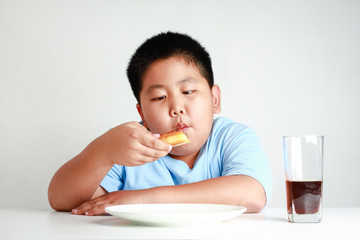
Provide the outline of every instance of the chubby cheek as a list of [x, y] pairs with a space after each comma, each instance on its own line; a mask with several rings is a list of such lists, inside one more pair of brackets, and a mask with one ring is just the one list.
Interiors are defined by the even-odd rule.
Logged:
[[199, 124], [200, 126], [207, 127], [202, 125], [206, 124], [205, 125], [212, 121], [213, 115], [212, 107], [208, 102], [201, 99], [196, 103], [190, 104], [188, 110], [187, 108], [187, 113], [188, 113], [193, 122]]
[[204, 102], [200, 103], [202, 104], [195, 105], [195, 104], [192, 106], [203, 106], [198, 108], [191, 107], [193, 108], [188, 109], [188, 114], [191, 120], [191, 124], [196, 132], [196, 134], [195, 132], [197, 138], [201, 138], [198, 140], [202, 141], [207, 138], [210, 130], [211, 130], [213, 119], [213, 114], [212, 110], [210, 106]]
[[149, 130], [153, 133], [163, 133], [167, 132], [169, 128], [168, 125], [169, 125], [168, 120], [169, 119], [168, 115], [169, 115], [167, 112], [160, 109], [158, 109], [151, 111], [151, 108], [149, 112], [144, 113], [144, 119]]

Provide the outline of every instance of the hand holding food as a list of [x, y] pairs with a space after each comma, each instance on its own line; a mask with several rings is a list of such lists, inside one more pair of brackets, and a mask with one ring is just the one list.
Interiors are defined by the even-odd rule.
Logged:
[[116, 164], [124, 166], [139, 166], [156, 160], [167, 155], [170, 150], [169, 145], [159, 140], [143, 126], [137, 122], [128, 122], [130, 123], [125, 123], [113, 128], [95, 140], [91, 145], [92, 148], [100, 152], [104, 159], [111, 162], [111, 164]]

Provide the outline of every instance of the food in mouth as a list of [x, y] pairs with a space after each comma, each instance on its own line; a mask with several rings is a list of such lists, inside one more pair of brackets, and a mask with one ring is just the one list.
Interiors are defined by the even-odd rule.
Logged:
[[190, 143], [190, 142], [187, 137], [182, 131], [178, 130], [179, 131], [173, 131], [168, 133], [162, 134], [160, 135], [159, 139], [175, 147], [185, 144]]

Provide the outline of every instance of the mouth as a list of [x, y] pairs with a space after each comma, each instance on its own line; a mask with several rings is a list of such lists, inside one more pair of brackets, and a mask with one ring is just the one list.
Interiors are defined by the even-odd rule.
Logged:
[[176, 126], [175, 130], [177, 131], [181, 131], [185, 133], [186, 133], [189, 128], [185, 123], [178, 123]]

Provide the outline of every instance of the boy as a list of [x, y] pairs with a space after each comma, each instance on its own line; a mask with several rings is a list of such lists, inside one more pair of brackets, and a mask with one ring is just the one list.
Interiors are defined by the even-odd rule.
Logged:
[[[61, 167], [56, 173], [50, 183], [48, 193], [49, 201], [52, 208], [59, 211], [70, 211], [74, 214], [96, 215], [104, 213], [105, 206], [138, 203], [207, 203], [240, 205], [246, 207], [248, 212], [259, 212], [265, 205], [271, 193], [271, 177], [267, 159], [253, 130], [245, 126], [225, 118], [213, 119], [213, 115], [220, 112], [221, 95], [219, 86], [214, 85], [210, 57], [206, 51], [198, 42], [186, 35], [168, 32], [154, 36], [143, 43], [132, 57], [127, 70], [127, 74], [134, 94], [138, 102], [137, 107], [142, 123], [130, 122], [115, 127], [93, 141], [78, 155]], [[174, 148], [158, 139], [158, 135], [179, 129], [183, 130], [189, 138], [190, 143]]]

